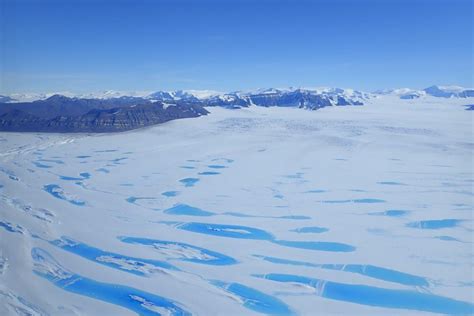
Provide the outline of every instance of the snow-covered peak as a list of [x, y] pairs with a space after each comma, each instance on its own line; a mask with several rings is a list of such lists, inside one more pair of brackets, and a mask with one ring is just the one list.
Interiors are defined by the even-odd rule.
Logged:
[[98, 99], [107, 99], [125, 97], [142, 97], [146, 96], [151, 93], [148, 91], [125, 91], [105, 90], [107, 91], [102, 91], [87, 93], [75, 93], [68, 91], [60, 91], [44, 93], [14, 93], [9, 95], [10, 99], [11, 98], [15, 100], [9, 102], [31, 102], [39, 100], [44, 100], [52, 96], [56, 95], [60, 95], [71, 98]]
[[61, 91], [63, 92], [42, 93], [14, 93], [9, 95], [10, 98], [15, 100], [9, 102], [12, 102], [10, 103], [23, 102], [31, 102], [39, 100], [44, 100], [54, 95], [62, 95], [70, 97], [74, 96], [69, 92], [65, 91]]
[[335, 99], [342, 97], [361, 101], [380, 96], [392, 96], [404, 99], [412, 99], [424, 97], [465, 98], [474, 97], [474, 89], [469, 89], [458, 86], [441, 86], [433, 85], [433, 86], [420, 90], [408, 88], [402, 88], [378, 90], [373, 93], [369, 93], [348, 88], [316, 87], [265, 88], [243, 91], [223, 92], [212, 90], [190, 90], [158, 91], [154, 92], [146, 91], [127, 91], [107, 90], [89, 93], [75, 93], [67, 91], [44, 93], [15, 93], [3, 96], [2, 102], [29, 102], [46, 99], [54, 95], [62, 95], [71, 98], [102, 99], [109, 99], [127, 97], [137, 97], [155, 101], [159, 101], [174, 102], [178, 101], [205, 102], [209, 100], [221, 100], [228, 103], [237, 100], [248, 100], [251, 96], [255, 96], [259, 95], [263, 96], [292, 94], [317, 95], [326, 96]]
[[384, 95], [389, 95], [396, 96], [402, 99], [412, 99], [424, 97], [429, 96], [429, 97], [458, 98], [463, 98], [474, 97], [474, 89], [470, 89], [458, 86], [440, 86], [434, 85], [429, 87], [422, 90], [419, 90], [407, 88], [390, 89], [380, 90], [376, 91], [375, 94]]
[[183, 90], [187, 93], [191, 95], [192, 95], [198, 99], [205, 99], [214, 96], [219, 95], [224, 93], [218, 91], [212, 90]]
[[467, 89], [462, 87], [456, 86], [438, 86], [434, 85], [424, 89], [425, 92], [430, 95], [436, 97], [444, 97], [448, 98], [453, 97], [470, 97], [474, 96], [474, 90], [472, 89]]
[[0, 103], [10, 103], [17, 102], [16, 99], [13, 98], [9, 96], [0, 95]]
[[124, 97], [144, 97], [150, 94], [150, 91], [126, 91], [108, 90], [104, 90], [106, 91], [101, 91], [93, 93], [77, 94], [74, 96], [81, 98], [103, 99], [119, 98]]
[[144, 97], [148, 99], [173, 101], [182, 100], [200, 100], [223, 94], [223, 93], [218, 91], [212, 90], [177, 90], [173, 91], [157, 91], [149, 94]]
[[426, 89], [433, 88], [446, 92], [450, 92], [457, 93], [461, 92], [465, 90], [469, 90], [468, 88], [460, 87], [462, 86], [451, 85], [441, 86], [435, 85], [428, 88]]
[[383, 95], [402, 95], [408, 93], [410, 93], [416, 91], [416, 90], [409, 88], [395, 88], [393, 89], [383, 89], [374, 91], [374, 94]]
[[271, 94], [280, 93], [283, 91], [289, 91], [289, 89], [285, 89], [269, 88], [261, 88], [256, 90], [248, 91], [244, 92], [244, 94]]

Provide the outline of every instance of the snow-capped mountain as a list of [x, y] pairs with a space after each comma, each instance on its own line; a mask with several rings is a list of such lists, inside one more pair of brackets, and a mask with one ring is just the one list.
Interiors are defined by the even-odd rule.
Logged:
[[2, 102], [3, 103], [26, 102], [31, 102], [48, 98], [48, 96], [54, 95], [54, 94], [34, 93], [14, 93], [7, 96], [2, 96], [5, 98], [10, 98], [8, 99], [3, 99]]
[[56, 95], [60, 95], [65, 96], [70, 98], [91, 99], [110, 99], [124, 97], [138, 97], [143, 98], [148, 96], [152, 92], [148, 91], [124, 91], [107, 90], [91, 93], [75, 93], [68, 91], [64, 91], [44, 93], [14, 93], [7, 96], [0, 96], [0, 103], [28, 102], [38, 101], [39, 100], [45, 100], [51, 97]]
[[198, 103], [205, 106], [242, 107], [247, 107], [252, 105], [261, 106], [273, 106], [298, 107], [312, 110], [327, 106], [362, 105], [367, 100], [382, 96], [393, 96], [403, 99], [416, 99], [424, 97], [463, 98], [474, 97], [474, 89], [469, 89], [457, 86], [434, 86], [420, 90], [408, 88], [403, 88], [379, 90], [371, 93], [350, 89], [324, 87], [306, 88], [267, 88], [245, 91], [222, 92], [211, 90], [183, 90], [167, 91], [159, 90], [154, 92], [146, 91], [121, 91], [109, 90], [92, 93], [74, 93], [66, 91], [51, 93], [17, 93], [0, 96], [0, 103], [32, 102], [39, 100], [45, 100], [55, 95], [62, 95], [70, 98], [85, 99], [97, 99], [102, 100], [117, 99], [129, 97], [138, 98], [149, 101], [174, 102], [187, 102]]
[[190, 102], [181, 102], [171, 105], [158, 101], [154, 102], [143, 98], [128, 96], [106, 99], [72, 98], [61, 95], [54, 95], [46, 99], [29, 102], [6, 103], [0, 105], [0, 131], [39, 132], [112, 132], [123, 131], [161, 123], [172, 120], [183, 118], [197, 117], [208, 113], [201, 105]]
[[252, 105], [273, 106], [299, 106], [307, 108], [320, 108], [323, 104], [330, 105], [348, 105], [361, 103], [372, 96], [371, 94], [350, 89], [328, 88], [289, 88], [283, 89], [267, 88], [250, 91], [220, 92], [211, 90], [183, 90], [146, 92], [148, 91], [128, 92], [109, 90], [95, 93], [81, 94], [77, 94], [69, 92], [39, 93], [17, 93], [6, 96], [0, 99], [0, 103], [27, 102], [31, 102], [39, 100], [45, 100], [54, 95], [62, 95], [70, 98], [87, 99], [115, 99], [125, 97], [132, 97], [141, 98], [152, 101], [159, 101], [174, 102], [178, 101], [199, 102], [209, 106], [248, 106]]
[[363, 101], [371, 97], [370, 94], [349, 89], [330, 88], [310, 89], [296, 88], [281, 89], [269, 88], [250, 91], [238, 91], [226, 93], [220, 93], [207, 91], [203, 93], [197, 90], [168, 92], [160, 91], [151, 94], [146, 98], [161, 101], [178, 101], [199, 102], [206, 106], [218, 106], [235, 108], [242, 107], [247, 107], [252, 105], [269, 107], [270, 106], [296, 107], [314, 110], [320, 108], [330, 106], [363, 105]]
[[9, 96], [0, 95], [0, 103], [5, 103], [14, 102], [17, 101], [13, 98]]
[[182, 100], [193, 102], [199, 102], [199, 99], [192, 94], [186, 91], [182, 90], [179, 90], [175, 91], [158, 91], [150, 94], [144, 97], [147, 99], [159, 101], [184, 101]]
[[470, 97], [474, 97], [474, 89], [467, 89], [457, 86], [438, 86], [434, 85], [423, 90], [426, 94], [436, 97], [446, 97], [444, 98], [457, 97], [463, 98]]
[[415, 99], [428, 96], [430, 97], [453, 98], [463, 98], [474, 97], [474, 89], [470, 89], [457, 86], [440, 86], [434, 85], [429, 87], [422, 90], [418, 90], [407, 88], [395, 89], [379, 90], [375, 92], [375, 94], [382, 95], [390, 95], [397, 96], [401, 99]]
[[58, 94], [44, 98], [41, 94], [39, 100], [27, 102], [14, 102], [8, 98], [5, 103], [0, 103], [0, 130], [10, 131], [93, 132], [118, 131], [126, 130], [158, 123], [173, 119], [198, 116], [207, 114], [206, 106], [214, 107], [237, 108], [253, 106], [272, 107], [294, 107], [312, 110], [333, 106], [363, 105], [363, 100], [370, 98], [368, 94], [352, 90], [336, 89], [272, 89], [274, 88], [248, 92], [234, 92], [221, 94], [207, 91], [159, 91], [142, 96], [126, 95], [111, 90], [100, 94], [74, 95], [68, 93]]
[[68, 95], [71, 97], [85, 98], [92, 99], [109, 99], [114, 98], [129, 97], [133, 97], [142, 98], [147, 96], [152, 92], [148, 91], [124, 91], [108, 90], [104, 90], [106, 91], [95, 92], [97, 93], [75, 94]]

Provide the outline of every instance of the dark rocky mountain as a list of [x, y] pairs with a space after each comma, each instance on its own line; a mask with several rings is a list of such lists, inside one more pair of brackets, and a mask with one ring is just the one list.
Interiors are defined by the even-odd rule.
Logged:
[[[30, 132], [119, 132], [143, 127], [165, 122], [176, 119], [196, 117], [208, 114], [206, 110], [199, 105], [186, 103], [164, 104], [160, 102], [148, 102], [140, 104], [127, 105], [106, 109], [92, 109], [82, 114], [78, 114], [77, 110], [70, 111], [69, 107], [65, 105], [66, 109], [66, 113], [75, 113], [72, 115], [61, 115], [53, 117], [40, 116], [18, 109], [13, 109], [0, 116], [0, 131], [7, 131]], [[74, 106], [78, 104], [73, 103], [69, 106]]]
[[201, 103], [206, 106], [218, 106], [230, 108], [234, 108], [247, 107], [252, 105], [268, 107], [274, 106], [285, 107], [296, 107], [313, 110], [329, 106], [363, 105], [362, 100], [368, 97], [357, 91], [351, 95], [346, 94], [344, 90], [340, 89], [335, 89], [324, 92], [319, 92], [311, 90], [300, 89], [292, 90], [267, 89], [260, 92], [246, 93], [242, 93], [236, 92], [217, 95], [202, 99]]
[[359, 101], [351, 99], [343, 95], [338, 94], [320, 93], [316, 93], [311, 91], [298, 89], [298, 90], [280, 93], [272, 93], [254, 94], [249, 96], [252, 103], [263, 106], [273, 106], [296, 107], [314, 110], [325, 107], [330, 106], [364, 105]]
[[72, 98], [61, 95], [54, 95], [46, 99], [29, 102], [14, 102], [10, 99], [6, 99], [5, 103], [0, 103], [0, 131], [45, 132], [116, 132], [129, 130], [181, 118], [196, 117], [209, 113], [202, 107], [207, 106], [219, 106], [229, 108], [239, 108], [254, 105], [268, 107], [273, 106], [296, 107], [313, 110], [329, 106], [362, 105], [361, 99], [366, 98], [361, 92], [354, 92], [350, 96], [342, 89], [333, 89], [323, 92], [301, 89], [289, 90], [268, 89], [250, 93], [241, 93], [237, 92], [213, 95], [205, 98], [198, 98], [192, 94], [182, 90], [170, 92], [159, 91], [144, 97], [136, 97], [126, 96], [111, 98]]
[[29, 102], [16, 102], [0, 103], [0, 131], [58, 132], [112, 132], [123, 131], [165, 122], [175, 119], [201, 116], [209, 113], [202, 107], [207, 106], [217, 106], [229, 108], [240, 108], [254, 105], [268, 107], [276, 106], [283, 107], [295, 107], [314, 110], [329, 106], [338, 106], [361, 105], [368, 96], [360, 92], [337, 89], [330, 89], [319, 92], [314, 90], [296, 89], [283, 90], [273, 89], [268, 89], [255, 92], [243, 93], [237, 92], [213, 95], [203, 98], [199, 98], [188, 92], [179, 90], [171, 92], [159, 91], [144, 97], [136, 97], [126, 96], [111, 98], [72, 98], [60, 95], [54, 95], [46, 99]]
[[[338, 106], [359, 106], [376, 95], [359, 91], [334, 88], [308, 89], [277, 89], [271, 88], [249, 92], [241, 92], [219, 93], [208, 90], [201, 91], [197, 90], [158, 91], [141, 97], [125, 95], [119, 92], [108, 91], [104, 94], [92, 94], [81, 97], [68, 97], [61, 95], [54, 95], [48, 98], [30, 102], [20, 102], [9, 96], [0, 96], [0, 131], [32, 131], [55, 132], [111, 132], [128, 130], [164, 122], [175, 119], [200, 116], [208, 113], [203, 107], [213, 107], [217, 106], [233, 109], [252, 106], [274, 107], [294, 107], [311, 110], [317, 110], [325, 107]], [[400, 89], [378, 91], [374, 94], [394, 95], [404, 99], [418, 99], [426, 96], [448, 98], [467, 98], [474, 97], [474, 90], [455, 86], [432, 86], [423, 90]], [[20, 94], [18, 99], [32, 99], [29, 95], [25, 98]], [[467, 110], [472, 110], [472, 106], [468, 106]], [[44, 94], [37, 97], [43, 98]]]
[[182, 90], [178, 90], [176, 91], [171, 92], [163, 91], [158, 91], [147, 96], [147, 99], [163, 101], [176, 101], [176, 100], [192, 102], [200, 102], [200, 100], [193, 95], [189, 93]]
[[9, 103], [0, 103], [0, 115], [15, 110], [19, 110], [36, 116], [42, 118], [53, 118], [59, 116], [79, 116], [84, 114], [93, 109], [110, 109], [118, 107], [127, 106], [138, 104], [151, 103], [151, 101], [142, 98], [132, 97], [125, 97], [105, 99], [95, 99], [71, 98], [60, 95], [54, 95], [44, 100], [39, 100], [31, 102]]
[[0, 95], [0, 103], [4, 103], [13, 102], [17, 101], [15, 99], [8, 96]]
[[244, 95], [240, 95], [240, 94], [235, 92], [233, 93], [228, 93], [220, 95], [213, 96], [201, 101], [207, 106], [217, 106], [229, 108], [236, 108], [247, 107], [252, 104], [248, 96]]

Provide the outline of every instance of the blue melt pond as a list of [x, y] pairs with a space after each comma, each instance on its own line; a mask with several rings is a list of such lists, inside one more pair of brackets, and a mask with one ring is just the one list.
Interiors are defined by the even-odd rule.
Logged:
[[16, 227], [12, 224], [8, 222], [4, 222], [0, 221], [0, 227], [2, 227], [9, 232], [18, 233], [20, 233], [21, 235], [22, 231], [21, 229], [17, 224]]
[[177, 228], [188, 231], [204, 234], [217, 236], [224, 237], [244, 239], [267, 240], [271, 240], [275, 237], [269, 233], [263, 230], [255, 228], [243, 226], [235, 225], [216, 224], [206, 223], [191, 222], [179, 225]]
[[133, 204], [138, 200], [152, 200], [156, 198], [152, 197], [137, 197], [131, 196], [133, 197], [129, 197], [125, 200], [128, 202]]
[[356, 247], [346, 244], [334, 242], [328, 242], [306, 241], [294, 241], [278, 240], [272, 241], [279, 245], [287, 247], [297, 248], [311, 250], [319, 251], [338, 252], [350, 252], [355, 251]]
[[440, 296], [412, 291], [381, 288], [371, 286], [333, 282], [301, 276], [286, 274], [268, 274], [264, 275], [256, 275], [254, 276], [278, 282], [288, 282], [304, 284], [322, 290], [317, 292], [320, 297], [370, 306], [375, 306], [387, 308], [404, 309], [446, 314], [460, 314], [465, 315], [474, 313], [474, 305], [467, 302], [460, 301]]
[[278, 218], [285, 219], [302, 220], [307, 220], [312, 218], [308, 216], [298, 215], [285, 215], [287, 216], [276, 217]]
[[264, 260], [272, 263], [290, 265], [300, 266], [315, 267], [320, 267], [317, 265], [312, 263], [299, 261], [292, 260], [280, 258], [266, 256], [258, 255], [252, 255], [255, 257], [260, 258]]
[[349, 203], [353, 201], [351, 200], [325, 200], [321, 202], [325, 203], [334, 204]]
[[423, 229], [435, 229], [450, 228], [458, 226], [459, 223], [463, 222], [463, 220], [457, 219], [443, 219], [441, 220], [428, 220], [413, 222], [407, 224], [408, 227]]
[[120, 164], [120, 160], [121, 161], [128, 159], [128, 157], [122, 157], [120, 158], [116, 158], [108, 161], [115, 163], [113, 164]]
[[230, 265], [235, 264], [238, 262], [233, 258], [225, 255], [211, 250], [180, 242], [158, 240], [145, 238], [127, 237], [118, 237], [122, 242], [132, 244], [138, 244], [152, 247], [155, 249], [164, 248], [164, 249], [168, 248], [173, 249], [180, 248], [184, 252], [191, 250], [193, 254], [197, 251], [200, 255], [196, 257], [194, 257], [184, 254], [182, 258], [176, 258], [178, 260], [202, 264], [215, 265]]
[[83, 179], [78, 177], [77, 177], [61, 176], [60, 177], [61, 180], [72, 181], [79, 181]]
[[79, 206], [84, 206], [85, 204], [85, 202], [84, 201], [72, 200], [68, 200], [68, 202], [74, 205]]
[[433, 238], [435, 238], [445, 241], [456, 241], [460, 242], [461, 241], [453, 237], [449, 236], [436, 236]]
[[425, 278], [418, 276], [394, 270], [371, 265], [351, 264], [316, 264], [308, 262], [297, 261], [273, 257], [270, 257], [255, 255], [255, 257], [261, 258], [266, 261], [273, 263], [300, 266], [304, 266], [325, 269], [332, 270], [336, 270], [354, 273], [377, 279], [411, 286], [429, 286], [428, 282]]
[[71, 181], [79, 181], [89, 179], [91, 175], [89, 173], [85, 172], [83, 173], [79, 173], [80, 177], [74, 177], [64, 176], [60, 176], [61, 181], [62, 180]]
[[317, 189], [313, 190], [306, 191], [303, 193], [323, 193], [327, 191], [325, 190], [320, 190]]
[[194, 207], [184, 204], [178, 204], [170, 208], [163, 211], [167, 214], [178, 215], [201, 216], [212, 216], [216, 214], [211, 212], [210, 212]]
[[[171, 300], [160, 296], [129, 287], [116, 284], [99, 282], [70, 272], [61, 267], [47, 252], [39, 248], [33, 248], [31, 253], [33, 260], [39, 264], [47, 263], [55, 265], [54, 274], [46, 269], [39, 269], [34, 271], [35, 274], [49, 281], [58, 287], [70, 292], [89, 297], [126, 308], [140, 315], [147, 316], [153, 316], [162, 315], [155, 309], [160, 308], [166, 309], [172, 315], [192, 315], [183, 309]], [[55, 274], [62, 275], [59, 277]]]
[[78, 206], [84, 206], [85, 202], [83, 201], [68, 199], [64, 196], [62, 188], [58, 185], [54, 184], [51, 184], [43, 186], [43, 190], [47, 192], [56, 198], [67, 201], [72, 204]]
[[52, 168], [52, 166], [40, 163], [41, 162], [35, 161], [33, 163], [36, 167], [41, 168]]
[[324, 264], [320, 267], [324, 269], [344, 271], [354, 273], [382, 280], [406, 285], [415, 286], [429, 286], [428, 282], [425, 278], [405, 273], [390, 269], [375, 266], [371, 265], [349, 264]]
[[242, 213], [234, 212], [224, 212], [226, 213], [222, 213], [222, 215], [227, 215], [236, 217], [257, 218], [265, 218], [284, 219], [303, 220], [311, 219], [311, 217], [299, 215], [276, 216], [265, 216], [251, 215]]
[[178, 181], [182, 183], [186, 186], [184, 187], [191, 187], [195, 185], [199, 180], [198, 178], [185, 178]]
[[402, 210], [388, 210], [381, 212], [377, 212], [369, 213], [369, 215], [387, 216], [392, 217], [400, 217], [408, 214], [409, 212], [410, 211]]
[[220, 281], [215, 280], [210, 283], [215, 285], [233, 294], [238, 296], [243, 299], [243, 306], [251, 310], [261, 313], [271, 315], [292, 315], [294, 314], [288, 306], [283, 302], [277, 298], [266, 294], [254, 289], [238, 283], [227, 283]]
[[356, 203], [383, 203], [387, 201], [380, 199], [369, 198], [365, 198], [363, 199], [354, 199], [353, 202]]
[[209, 165], [206, 167], [213, 169], [220, 169], [227, 168], [226, 166], [222, 165]]
[[384, 185], [406, 185], [404, 184], [399, 182], [391, 181], [384, 181], [380, 182], [376, 182], [379, 184]]
[[243, 213], [233, 212], [225, 212], [221, 214], [224, 215], [232, 216], [237, 217], [250, 218], [261, 217], [259, 216], [251, 215]]
[[63, 164], [65, 163], [61, 160], [55, 159], [38, 159], [38, 161], [46, 162], [50, 162], [58, 164]]
[[163, 196], [169, 197], [173, 197], [177, 196], [179, 192], [177, 191], [168, 191], [161, 193]]
[[291, 230], [291, 231], [299, 233], [323, 233], [329, 231], [329, 229], [328, 228], [313, 226], [309, 227], [304, 227]]
[[218, 172], [210, 171], [207, 171], [198, 173], [200, 175], [217, 175], [221, 173]]
[[217, 158], [212, 160], [213, 161], [223, 161], [227, 163], [231, 163], [235, 161], [233, 159], [223, 158]]
[[121, 270], [130, 273], [142, 276], [146, 275], [142, 269], [147, 265], [172, 270], [179, 270], [178, 268], [166, 262], [156, 260], [136, 258], [110, 252], [104, 251], [100, 249], [92, 247], [86, 244], [72, 240], [66, 237], [62, 237], [62, 239], [51, 241], [50, 243], [62, 249], [80, 256], [87, 259], [112, 268]]

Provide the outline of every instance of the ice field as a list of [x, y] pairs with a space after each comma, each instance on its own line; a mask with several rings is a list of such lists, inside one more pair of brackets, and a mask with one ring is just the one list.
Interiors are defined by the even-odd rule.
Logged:
[[389, 315], [474, 314], [473, 279], [473, 112], [464, 109], [472, 100], [428, 97], [412, 100], [401, 100], [392, 96], [382, 96], [363, 106], [326, 108], [316, 111], [288, 108], [253, 107], [241, 109], [208, 108], [211, 114], [198, 118], [177, 120], [152, 127], [123, 133], [90, 135], [74, 134], [0, 133], [0, 315], [245, 315], [272, 314], [295, 315]]

